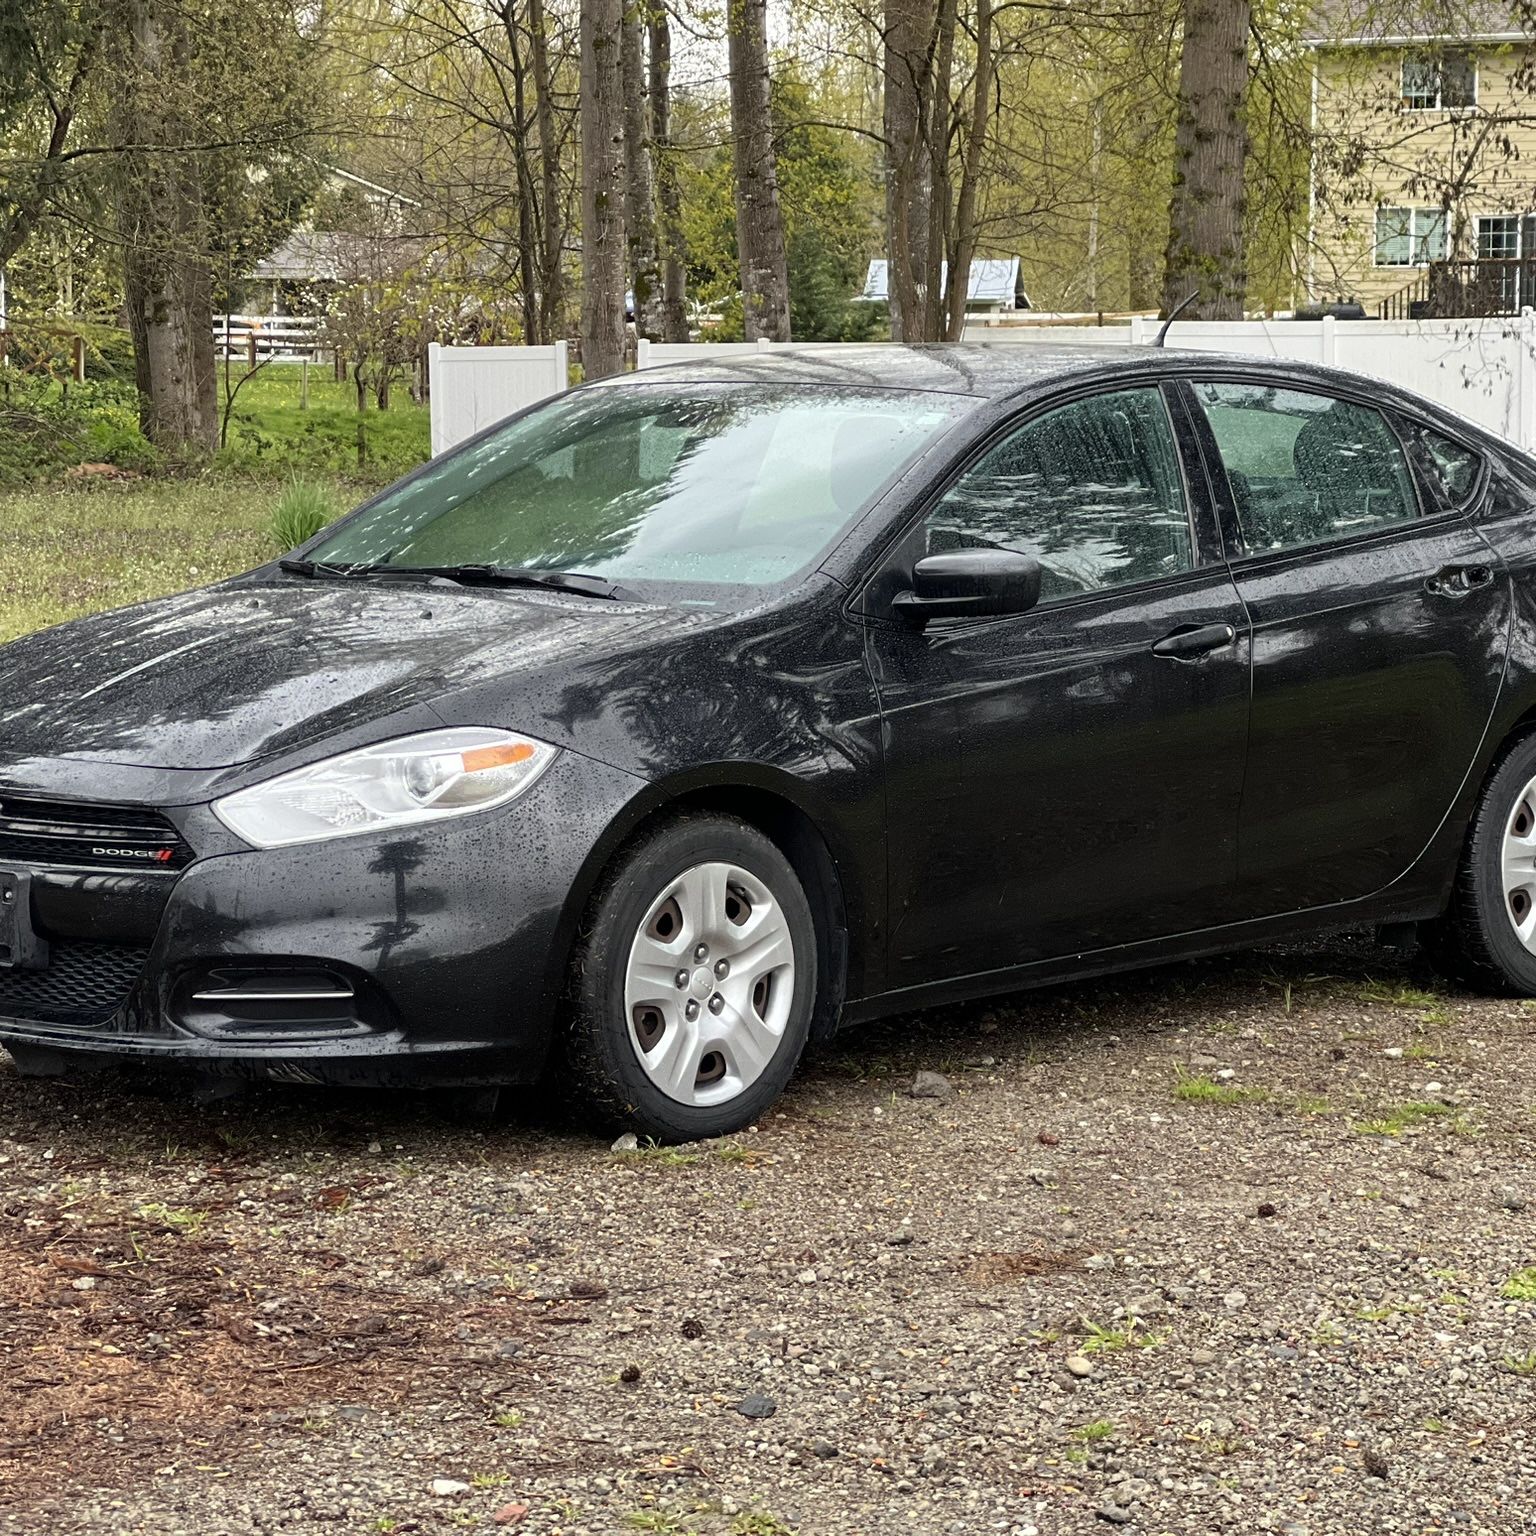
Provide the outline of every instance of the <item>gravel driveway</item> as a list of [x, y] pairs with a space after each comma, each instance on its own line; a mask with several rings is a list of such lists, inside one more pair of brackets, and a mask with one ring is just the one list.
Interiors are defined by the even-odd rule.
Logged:
[[1536, 1531], [1536, 1010], [1457, 994], [1394, 955], [1344, 939], [932, 1014], [847, 1035], [806, 1069], [779, 1111], [733, 1142], [626, 1152], [524, 1112], [499, 1125], [469, 1125], [422, 1100], [292, 1089], [196, 1109], [163, 1084], [24, 1082], [0, 1067], [0, 1532], [319, 1536], [353, 1532], [889, 1533], [1326, 1532]]

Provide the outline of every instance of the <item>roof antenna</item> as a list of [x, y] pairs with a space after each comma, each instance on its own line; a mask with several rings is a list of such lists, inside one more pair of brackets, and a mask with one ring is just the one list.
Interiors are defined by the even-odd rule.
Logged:
[[1169, 330], [1176, 319], [1200, 295], [1198, 286], [1178, 303], [1168, 315], [1156, 336], [1153, 346], [1159, 348], [1163, 347]]

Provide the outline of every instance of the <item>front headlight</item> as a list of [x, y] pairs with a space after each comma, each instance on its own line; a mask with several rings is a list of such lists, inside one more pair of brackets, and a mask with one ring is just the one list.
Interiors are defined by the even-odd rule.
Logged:
[[464, 726], [424, 733], [370, 746], [316, 763], [238, 792], [214, 803], [213, 809], [223, 823], [244, 840], [260, 848], [271, 848], [441, 820], [505, 804], [531, 786], [552, 762], [559, 749], [508, 731]]

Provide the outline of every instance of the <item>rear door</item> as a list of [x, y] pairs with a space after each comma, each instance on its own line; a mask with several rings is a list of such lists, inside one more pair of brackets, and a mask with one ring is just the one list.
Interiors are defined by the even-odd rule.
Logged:
[[1398, 421], [1367, 400], [1250, 377], [1204, 378], [1191, 386], [1223, 510], [1230, 565], [1252, 627], [1252, 699], [1249, 754], [1242, 800], [1234, 919], [1358, 899], [1384, 887], [1412, 866], [1447, 813], [1474, 759], [1501, 685], [1511, 601], [1508, 575], [1465, 511], [1448, 506], [1415, 480]]

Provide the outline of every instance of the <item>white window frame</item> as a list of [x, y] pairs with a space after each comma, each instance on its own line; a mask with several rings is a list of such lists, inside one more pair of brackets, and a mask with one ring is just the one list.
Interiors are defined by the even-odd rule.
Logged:
[[[1476, 243], [1477, 259], [1490, 261], [1509, 260], [1520, 260], [1526, 254], [1522, 251], [1523, 235], [1523, 225], [1527, 216], [1514, 211], [1503, 211], [1478, 214], [1476, 221]], [[1482, 231], [1484, 223], [1493, 220], [1505, 220], [1513, 222], [1515, 234], [1515, 246], [1513, 255], [1508, 257], [1483, 257], [1482, 252]]]
[[[1411, 112], [1466, 111], [1476, 109], [1480, 96], [1480, 62], [1475, 53], [1467, 49], [1450, 49], [1443, 52], [1461, 54], [1470, 61], [1472, 74], [1471, 101], [1449, 107], [1444, 104], [1444, 76], [1436, 55], [1406, 51], [1400, 56], [1399, 93], [1401, 110]], [[1410, 102], [1406, 74], [1408, 67], [1417, 60], [1435, 66], [1434, 102], [1420, 105]]]
[[[1373, 263], [1375, 267], [1396, 270], [1424, 269], [1433, 261], [1444, 259], [1448, 248], [1445, 209], [1384, 204], [1376, 207], [1373, 225]], [[1403, 262], [1381, 260], [1381, 251], [1384, 241], [1380, 233], [1380, 218], [1388, 212], [1408, 214], [1408, 231], [1409, 259]], [[1425, 249], [1438, 223], [1439, 255], [1426, 255]]]

